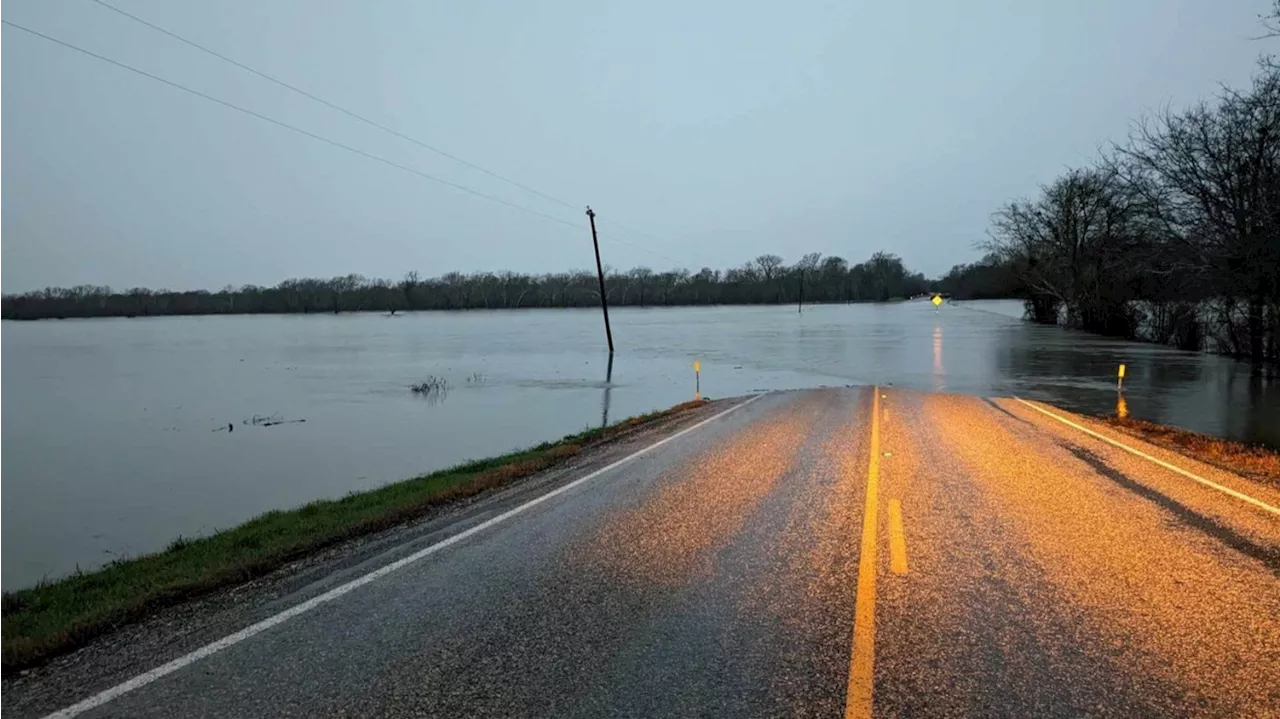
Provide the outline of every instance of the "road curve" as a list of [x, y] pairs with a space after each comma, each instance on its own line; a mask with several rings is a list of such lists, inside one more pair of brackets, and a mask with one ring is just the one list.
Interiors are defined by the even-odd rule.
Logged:
[[[171, 717], [485, 716], [1142, 717], [1280, 717], [1280, 514], [1280, 488], [1265, 486], [1116, 433], [1090, 420], [1035, 403], [870, 388], [771, 393], [520, 510], [492, 516], [436, 551], [421, 553], [332, 598], [161, 675], [145, 679], [150, 664], [131, 667], [141, 679], [84, 712], [85, 716]], [[59, 697], [57, 707], [21, 701], [29, 687], [5, 688], [11, 714], [36, 716], [75, 705], [130, 678], [104, 675], [83, 695]]]

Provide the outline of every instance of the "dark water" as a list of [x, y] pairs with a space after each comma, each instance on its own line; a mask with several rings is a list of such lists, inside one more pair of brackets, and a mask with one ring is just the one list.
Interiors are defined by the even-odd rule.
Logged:
[[[949, 392], [1036, 397], [1083, 412], [1114, 412], [1116, 365], [1128, 364], [1125, 394], [1130, 415], [1234, 438], [1280, 444], [1280, 387], [1249, 378], [1248, 366], [1224, 359], [1021, 323], [1018, 302], [990, 302], [941, 307], [914, 302], [890, 305], [837, 305], [806, 308], [769, 307], [624, 310], [612, 312], [618, 352], [609, 377], [600, 313], [592, 310], [341, 315], [77, 320], [3, 324], [3, 587], [11, 589], [123, 556], [158, 550], [174, 537], [229, 527], [262, 512], [368, 488], [469, 459], [488, 456], [689, 399], [694, 393], [693, 360], [701, 360], [703, 394], [717, 398], [767, 389], [878, 383]], [[446, 379], [447, 391], [423, 397], [406, 388], [430, 375]], [[252, 424], [255, 415], [282, 424]]]

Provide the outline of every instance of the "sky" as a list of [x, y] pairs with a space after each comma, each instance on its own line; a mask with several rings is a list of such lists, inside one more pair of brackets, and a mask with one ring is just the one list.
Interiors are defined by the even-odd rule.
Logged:
[[1222, 85], [1247, 85], [1258, 56], [1277, 42], [1256, 40], [1268, 0], [862, 1], [651, 0], [647, 2], [472, 0], [467, 2], [274, 0], [267, 2], [104, 0], [130, 13], [398, 132], [558, 200], [536, 195], [284, 89], [88, 0], [7, 0], [2, 18], [329, 140], [409, 168], [413, 173], [265, 121], [5, 26], [2, 35], [3, 183], [0, 280], [4, 293], [78, 284], [184, 289], [276, 283], [290, 277], [357, 274], [397, 279], [410, 269], [430, 277], [454, 270], [545, 272], [594, 267], [585, 204], [597, 211], [604, 263], [613, 268], [731, 267], [767, 252], [795, 261], [808, 251], [860, 261], [883, 249], [930, 276], [978, 258], [992, 212], [1124, 138], [1142, 114], [1212, 98]]

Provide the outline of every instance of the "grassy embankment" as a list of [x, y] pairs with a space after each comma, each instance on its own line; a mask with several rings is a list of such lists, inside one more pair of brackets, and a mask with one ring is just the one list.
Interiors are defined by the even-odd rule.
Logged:
[[26, 668], [77, 647], [119, 625], [142, 618], [156, 609], [258, 577], [314, 552], [356, 537], [377, 532], [422, 516], [447, 503], [474, 496], [551, 467], [579, 454], [584, 448], [607, 441], [635, 427], [680, 414], [701, 403], [690, 402], [499, 457], [476, 461], [335, 500], [319, 500], [293, 510], [268, 512], [241, 525], [204, 538], [176, 538], [164, 552], [112, 562], [98, 571], [76, 574], [3, 596], [3, 670]]
[[1198, 460], [1280, 488], [1280, 452], [1262, 446], [1245, 444], [1144, 421], [1126, 418], [1108, 417], [1104, 420], [1116, 429], [1154, 444], [1186, 455]]

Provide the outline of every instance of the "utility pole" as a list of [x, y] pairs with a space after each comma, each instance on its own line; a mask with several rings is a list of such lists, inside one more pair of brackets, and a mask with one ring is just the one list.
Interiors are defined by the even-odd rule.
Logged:
[[611, 360], [614, 349], [607, 307], [607, 300], [603, 272], [598, 243], [597, 233], [594, 219], [596, 214], [588, 205], [586, 213], [590, 220], [597, 270], [601, 303], [606, 331], [607, 341]]

